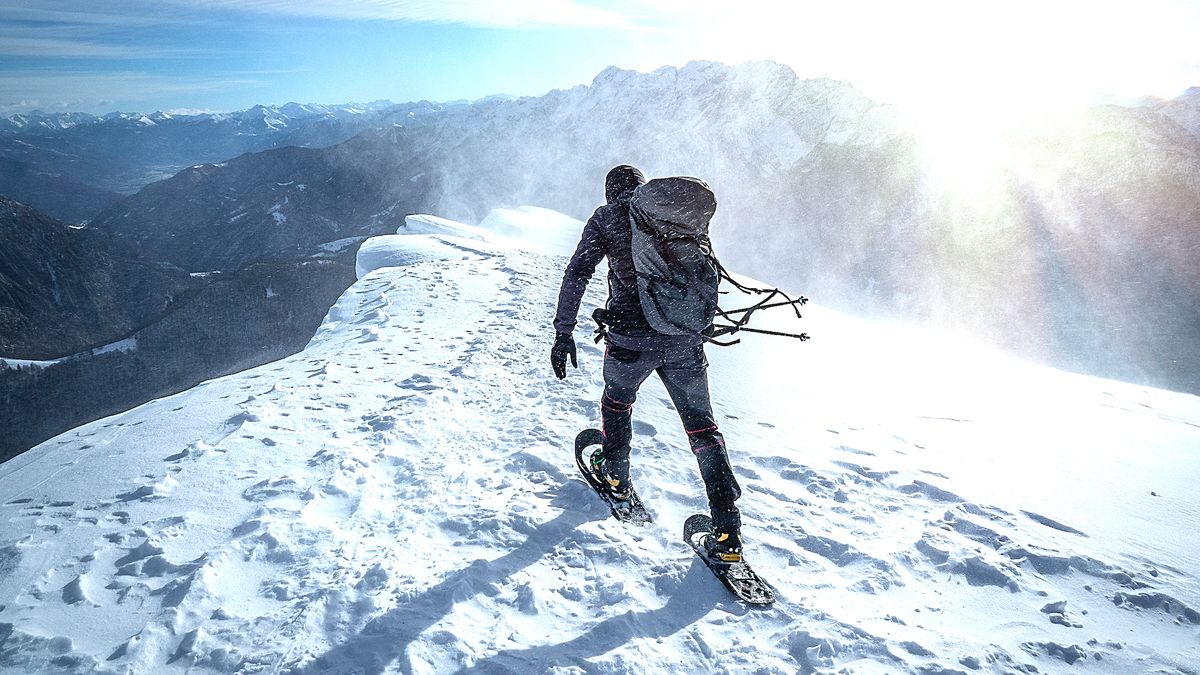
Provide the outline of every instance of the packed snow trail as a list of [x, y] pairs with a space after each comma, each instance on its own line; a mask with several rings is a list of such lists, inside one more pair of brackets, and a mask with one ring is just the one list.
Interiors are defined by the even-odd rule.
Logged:
[[[602, 350], [578, 331], [579, 367], [557, 382], [549, 369], [550, 320], [565, 259], [526, 252], [474, 228], [426, 218], [410, 234], [373, 240], [360, 256], [360, 281], [344, 294], [304, 352], [69, 431], [0, 467], [0, 668], [7, 672], [269, 673], [430, 672], [970, 672], [1195, 672], [1200, 659], [1200, 551], [1186, 535], [1200, 526], [1200, 399], [1033, 367], [994, 353], [927, 343], [907, 332], [809, 309], [804, 322], [813, 342], [748, 338], [739, 347], [709, 350], [715, 404], [742, 487], [748, 560], [775, 586], [779, 601], [768, 611], [747, 608], [729, 595], [678, 538], [685, 517], [706, 509], [698, 472], [666, 393], [654, 379], [643, 386], [635, 412], [633, 478], [656, 521], [647, 527], [621, 526], [575, 473], [570, 442], [597, 419]], [[603, 301], [599, 273], [584, 306]]]

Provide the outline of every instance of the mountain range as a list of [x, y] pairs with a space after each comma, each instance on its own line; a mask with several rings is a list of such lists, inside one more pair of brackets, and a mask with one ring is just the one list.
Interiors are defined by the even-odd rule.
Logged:
[[[1009, 133], [1002, 141], [1009, 154], [974, 192], [956, 184], [957, 167], [935, 172], [938, 157], [926, 138], [908, 128], [893, 108], [876, 104], [845, 82], [800, 79], [786, 66], [764, 62], [735, 66], [700, 62], [643, 73], [608, 68], [589, 85], [513, 100], [491, 100], [443, 109], [416, 126], [391, 124], [327, 148], [273, 150], [188, 169], [97, 214], [94, 224], [192, 271], [306, 249], [323, 240], [377, 234], [396, 227], [406, 212], [430, 211], [475, 223], [491, 207], [538, 204], [583, 218], [601, 201], [602, 176], [613, 164], [632, 162], [650, 175], [695, 174], [711, 183], [721, 202], [712, 228], [716, 249], [728, 265], [773, 283], [800, 289], [837, 307], [893, 318], [939, 323], [1053, 365], [1200, 392], [1200, 283], [1200, 138], [1196, 134], [1197, 92], [1148, 107], [1103, 106], [1082, 111], [1066, 124]], [[967, 144], [992, 132], [981, 126], [961, 141]]]
[[13, 115], [0, 120], [0, 194], [26, 203], [58, 219], [76, 223], [86, 220], [113, 202], [117, 195], [131, 194], [147, 184], [171, 176], [187, 166], [208, 162], [219, 162], [245, 153], [286, 146], [322, 147], [344, 141], [363, 130], [392, 123], [421, 124], [427, 116], [458, 105], [421, 102], [398, 105], [381, 101], [368, 104], [327, 105], [290, 103], [280, 106], [259, 106], [232, 113], [116, 113], [100, 116], [78, 113]]

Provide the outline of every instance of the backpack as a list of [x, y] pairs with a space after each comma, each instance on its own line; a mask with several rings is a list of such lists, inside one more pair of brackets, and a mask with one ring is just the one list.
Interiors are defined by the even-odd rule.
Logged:
[[709, 223], [716, 209], [716, 196], [702, 180], [688, 177], [656, 178], [636, 188], [629, 201], [633, 260], [638, 280], [639, 297], [645, 319], [655, 331], [668, 335], [701, 335], [713, 323], [718, 304], [719, 273], [713, 261], [708, 234]]
[[[714, 255], [708, 233], [709, 225], [717, 206], [715, 195], [704, 181], [690, 177], [655, 178], [635, 189], [629, 201], [632, 256], [637, 277], [640, 304], [646, 320], [655, 331], [668, 335], [695, 335], [718, 345], [733, 345], [741, 340], [722, 342], [713, 338], [739, 330], [808, 339], [807, 335], [745, 328], [752, 312], [763, 308], [791, 305], [800, 319], [797, 307], [808, 302], [804, 297], [793, 300], [778, 289], [759, 289], [744, 285], [731, 278]], [[724, 279], [744, 293], [767, 294], [761, 301], [744, 309], [724, 311], [719, 308], [719, 284]], [[730, 323], [718, 326], [714, 322], [718, 316]], [[785, 301], [771, 302], [781, 296]]]

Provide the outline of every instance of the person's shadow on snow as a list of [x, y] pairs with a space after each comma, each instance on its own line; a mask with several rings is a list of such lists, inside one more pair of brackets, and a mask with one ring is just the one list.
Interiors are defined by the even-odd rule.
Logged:
[[520, 546], [496, 560], [475, 559], [466, 567], [451, 573], [439, 583], [412, 599], [369, 621], [359, 634], [323, 654], [307, 665], [288, 671], [295, 675], [311, 675], [333, 673], [381, 673], [394, 661], [401, 658], [400, 671], [407, 673], [413, 672], [405, 650], [425, 630], [450, 614], [455, 604], [481, 593], [488, 594], [495, 593], [495, 584], [536, 562], [557, 545], [569, 538], [579, 525], [598, 518], [596, 511], [578, 508], [578, 499], [585, 498], [582, 490], [571, 490], [557, 495], [550, 504], [564, 509], [552, 520], [538, 526]]
[[[461, 675], [467, 673], [508, 673], [541, 672], [551, 667], [577, 666], [588, 672], [594, 669], [588, 665], [588, 659], [628, 644], [638, 637], [660, 638], [672, 635], [701, 619], [720, 604], [732, 602], [725, 597], [725, 589], [719, 586], [703, 563], [693, 557], [691, 566], [665, 605], [659, 608], [640, 612], [629, 611], [602, 621], [574, 639], [558, 644], [535, 646], [523, 649], [505, 650], [477, 662], [474, 666], [456, 671]], [[706, 585], [711, 587], [699, 590]]]
[[[579, 535], [576, 528], [583, 523], [608, 517], [605, 508], [580, 508], [581, 500], [588, 500], [592, 493], [579, 483], [579, 490], [568, 490], [554, 499], [551, 504], [564, 509], [557, 517], [537, 527], [520, 546], [494, 561], [477, 559], [418, 596], [373, 619], [355, 636], [326, 652], [305, 666], [288, 671], [296, 675], [313, 675], [331, 673], [381, 673], [398, 659], [400, 672], [411, 673], [413, 668], [405, 651], [421, 633], [450, 614], [455, 604], [478, 594], [494, 594], [496, 584], [536, 562], [561, 543]], [[723, 597], [710, 574], [698, 560], [693, 559], [693, 564], [665, 606], [644, 612], [627, 612], [599, 623], [582, 635], [562, 644], [503, 651], [476, 664], [470, 672], [503, 671], [530, 665], [557, 662], [578, 663], [619, 646], [638, 636], [660, 637], [672, 634], [705, 616]], [[699, 594], [693, 591], [705, 583], [715, 587]]]

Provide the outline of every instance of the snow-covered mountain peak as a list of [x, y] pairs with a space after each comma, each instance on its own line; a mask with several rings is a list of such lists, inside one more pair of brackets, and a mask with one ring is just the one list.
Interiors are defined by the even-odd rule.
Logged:
[[[843, 317], [815, 306], [804, 313], [809, 344], [749, 335], [739, 347], [709, 350], [714, 402], [743, 490], [748, 555], [781, 598], [770, 612], [749, 611], [732, 600], [678, 538], [684, 517], [705, 508], [701, 485], [676, 414], [657, 381], [644, 385], [635, 412], [634, 476], [656, 523], [632, 531], [617, 524], [575, 473], [569, 443], [578, 430], [597, 424], [603, 352], [579, 331], [579, 368], [558, 382], [546, 361], [563, 256], [528, 253], [529, 244], [496, 232], [499, 224], [544, 234], [553, 214], [515, 208], [476, 226], [422, 215], [405, 219], [409, 233], [366, 242], [358, 281], [341, 297], [308, 347], [292, 357], [220, 379], [63, 434], [0, 467], [0, 668], [12, 672], [682, 672], [737, 671], [1000, 672], [1187, 672], [1197, 660], [1200, 555], [1182, 533], [1196, 530], [1200, 399], [1047, 370], [978, 349]], [[584, 316], [604, 298], [600, 279], [585, 298]]]
[[611, 93], [632, 86], [644, 89], [662, 89], [665, 82], [670, 82], [671, 86], [686, 89], [719, 85], [728, 80], [739, 81], [749, 84], [790, 87], [800, 80], [791, 67], [771, 61], [753, 61], [734, 66], [729, 66], [718, 62], [698, 60], [689, 62], [681, 67], [664, 66], [647, 73], [610, 66], [601, 71], [593, 80], [591, 87]]
[[89, 114], [73, 112], [63, 113], [50, 113], [36, 110], [29, 113], [17, 113], [0, 118], [0, 133], [39, 133], [61, 131], [77, 126], [92, 123], [100, 118]]
[[614, 65], [610, 65], [604, 69], [593, 78], [591, 86], [595, 87], [613, 84], [617, 84], [624, 80], [637, 75], [637, 71], [623, 69]]
[[382, 100], [364, 104], [302, 104], [291, 102], [281, 105], [257, 105], [245, 110], [221, 113], [198, 110], [183, 110], [171, 112], [157, 111], [151, 113], [129, 112], [113, 112], [98, 116], [85, 113], [46, 113], [39, 111], [26, 114], [15, 114], [0, 118], [0, 133], [49, 133], [63, 131], [77, 126], [101, 124], [118, 125], [127, 122], [148, 127], [147, 121], [156, 123], [179, 118], [182, 123], [235, 121], [258, 124], [276, 130], [286, 128], [288, 124], [303, 120], [322, 119], [339, 119], [350, 116], [361, 116], [368, 112], [382, 112], [395, 104]]

